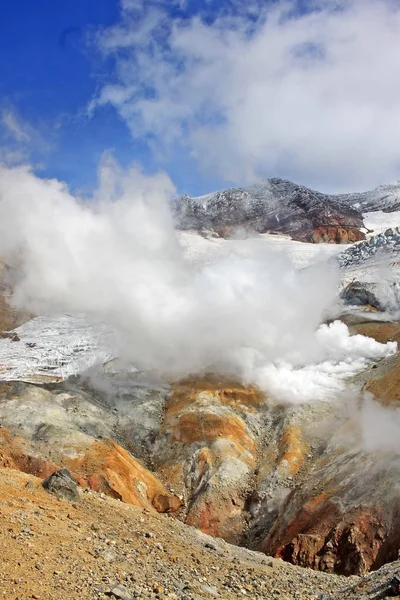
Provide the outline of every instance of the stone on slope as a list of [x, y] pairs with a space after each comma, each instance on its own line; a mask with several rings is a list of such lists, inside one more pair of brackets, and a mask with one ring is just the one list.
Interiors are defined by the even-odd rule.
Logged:
[[119, 600], [132, 600], [133, 597], [132, 597], [131, 593], [127, 590], [125, 586], [121, 584], [118, 584], [112, 588], [109, 594], [106, 594], [112, 596], [113, 596]]
[[340, 297], [345, 304], [355, 306], [369, 306], [379, 311], [384, 310], [380, 302], [371, 288], [368, 284], [355, 281], [347, 285], [340, 293]]
[[80, 499], [78, 490], [75, 482], [70, 473], [67, 469], [64, 468], [57, 471], [51, 475], [42, 482], [42, 486], [49, 492], [64, 500], [73, 501], [79, 501]]

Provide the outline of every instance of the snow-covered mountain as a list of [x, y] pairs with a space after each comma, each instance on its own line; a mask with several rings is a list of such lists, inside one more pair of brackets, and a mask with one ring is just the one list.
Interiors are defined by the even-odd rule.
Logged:
[[364, 227], [363, 213], [377, 211], [392, 212], [400, 208], [400, 182], [380, 186], [371, 191], [336, 195], [322, 193], [283, 179], [273, 178], [252, 186], [240, 188], [231, 188], [198, 197], [182, 196], [174, 200], [173, 207], [178, 226], [182, 229], [207, 230], [215, 231], [224, 237], [229, 237], [234, 229], [242, 227], [259, 233], [276, 232], [287, 234], [296, 240], [314, 242], [328, 242], [351, 243], [363, 239], [364, 234], [359, 231]]
[[244, 188], [231, 188], [203, 196], [193, 198], [183, 196], [174, 200], [173, 207], [178, 225], [181, 229], [210, 230], [215, 231], [224, 237], [229, 237], [234, 229], [240, 227], [261, 233], [270, 232], [284, 233], [299, 241], [350, 243], [364, 238], [360, 230], [364, 226], [361, 211], [351, 206], [347, 200], [324, 194], [282, 179], [267, 179], [259, 184]]

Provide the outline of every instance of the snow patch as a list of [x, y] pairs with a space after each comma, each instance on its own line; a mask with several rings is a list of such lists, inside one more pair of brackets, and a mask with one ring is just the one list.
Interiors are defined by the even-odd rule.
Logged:
[[388, 213], [379, 210], [372, 212], [367, 212], [363, 214], [364, 221], [366, 228], [373, 231], [373, 235], [384, 232], [388, 229], [400, 226], [400, 211], [396, 211]]
[[0, 339], [0, 380], [40, 381], [41, 376], [44, 380], [55, 378], [64, 379], [82, 372], [93, 366], [104, 363], [114, 357], [115, 335], [107, 326], [101, 323], [92, 323], [83, 316], [75, 316], [66, 315], [44, 316], [35, 318], [13, 331], [19, 336], [19, 341], [13, 341], [9, 339]]

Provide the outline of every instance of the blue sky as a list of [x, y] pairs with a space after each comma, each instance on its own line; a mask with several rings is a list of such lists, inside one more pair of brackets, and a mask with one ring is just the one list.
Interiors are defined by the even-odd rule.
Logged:
[[[199, 174], [194, 163], [187, 157], [187, 153], [175, 148], [172, 159], [155, 157], [145, 139], [133, 139], [126, 124], [112, 106], [104, 107], [89, 118], [86, 113], [87, 105], [111, 70], [110, 64], [99, 55], [90, 38], [98, 29], [111, 26], [119, 20], [120, 6], [117, 0], [17, 0], [2, 0], [0, 30], [0, 109], [12, 112], [23, 126], [29, 127], [35, 134], [29, 146], [29, 157], [40, 175], [65, 180], [72, 188], [87, 192], [95, 186], [97, 165], [103, 152], [110, 149], [122, 166], [137, 160], [149, 173], [158, 169], [166, 169], [180, 192], [202, 193], [222, 183], [218, 178]], [[170, 12], [186, 18], [194, 11], [205, 8], [203, 3], [196, 2], [185, 11], [176, 7]], [[17, 143], [4, 126], [0, 132], [5, 142], [11, 147]]]
[[400, 10], [391, 0], [256, 0], [245, 4], [236, 0], [188, 0], [184, 3], [148, 0], [2, 0], [0, 24], [0, 150], [3, 157], [29, 161], [40, 175], [65, 180], [72, 188], [87, 192], [95, 185], [97, 164], [103, 152], [110, 149], [122, 166], [137, 160], [146, 171], [166, 170], [180, 192], [199, 194], [227, 185], [250, 183], [265, 177], [281, 176], [327, 191], [364, 189], [400, 177], [400, 125], [398, 119], [400, 85], [392, 75], [400, 69]]
[[91, 27], [108, 26], [118, 18], [118, 5], [114, 0], [42, 0], [35, 2], [28, 0], [5, 0], [2, 4], [2, 17], [0, 21], [0, 94], [2, 107], [16, 112], [19, 119], [37, 130], [44, 139], [32, 149], [32, 159], [44, 166], [39, 172], [46, 176], [52, 176], [65, 180], [73, 187], [88, 188], [94, 184], [98, 159], [105, 149], [112, 148], [122, 162], [146, 156], [146, 150], [137, 143], [133, 143], [125, 125], [111, 108], [89, 119], [84, 115], [85, 107], [98, 86], [98, 80], [103, 74], [103, 65], [98, 62], [85, 41]]

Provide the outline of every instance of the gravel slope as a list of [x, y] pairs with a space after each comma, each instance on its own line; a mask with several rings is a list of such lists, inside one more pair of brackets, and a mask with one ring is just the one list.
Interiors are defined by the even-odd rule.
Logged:
[[148, 512], [94, 493], [81, 493], [81, 502], [72, 504], [55, 498], [43, 490], [39, 479], [8, 469], [0, 469], [0, 583], [1, 597], [24, 600], [30, 598], [39, 600], [92, 599], [105, 600], [110, 597], [129, 598], [153, 598], [175, 600], [203, 600], [215, 598], [230, 600], [248, 597], [253, 599], [316, 600], [322, 594], [336, 594], [350, 583], [356, 584], [360, 579], [339, 577], [296, 567], [251, 551], [236, 547], [205, 535], [165, 515], [153, 515]]

